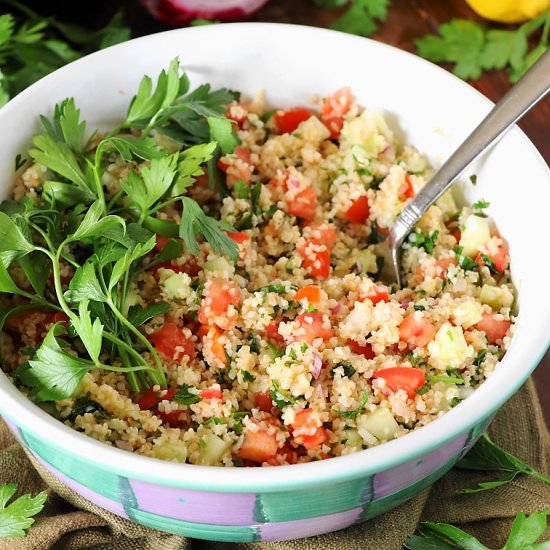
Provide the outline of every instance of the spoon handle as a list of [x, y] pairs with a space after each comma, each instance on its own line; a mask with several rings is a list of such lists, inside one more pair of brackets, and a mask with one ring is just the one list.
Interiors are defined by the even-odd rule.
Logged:
[[392, 227], [389, 239], [399, 247], [413, 227], [424, 213], [452, 184], [457, 177], [482, 153], [499, 139], [509, 128], [550, 91], [550, 49], [541, 56], [541, 57], [520, 80], [493, 108], [488, 114], [466, 139], [437, 171], [412, 201], [408, 204]]

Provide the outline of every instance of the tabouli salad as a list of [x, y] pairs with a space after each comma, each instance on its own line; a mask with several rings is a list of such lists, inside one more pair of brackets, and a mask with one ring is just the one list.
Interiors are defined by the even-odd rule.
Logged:
[[155, 81], [144, 77], [122, 123], [108, 132], [89, 132], [72, 98], [58, 104], [18, 163], [14, 198], [0, 204], [0, 273], [3, 368], [22, 392], [65, 424], [100, 441], [128, 451], [167, 460], [214, 466], [245, 466], [294, 464], [349, 454], [397, 438], [436, 419], [474, 391], [494, 369], [509, 344], [514, 328], [514, 289], [510, 280], [508, 248], [486, 213], [486, 201], [459, 208], [449, 192], [428, 210], [403, 248], [404, 289], [380, 281], [383, 258], [379, 247], [393, 221], [431, 175], [428, 163], [413, 147], [399, 144], [381, 114], [357, 106], [350, 89], [343, 88], [306, 106], [268, 110], [263, 92], [247, 101], [234, 91], [202, 85], [193, 90], [177, 59]]

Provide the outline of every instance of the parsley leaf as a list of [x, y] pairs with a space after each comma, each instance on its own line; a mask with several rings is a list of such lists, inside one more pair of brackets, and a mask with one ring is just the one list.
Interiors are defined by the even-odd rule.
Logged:
[[172, 184], [176, 175], [177, 169], [178, 154], [174, 154], [151, 160], [149, 166], [143, 167], [140, 174], [134, 171], [130, 172], [127, 178], [120, 181], [120, 185], [133, 203], [141, 210], [143, 219], [148, 215], [149, 211], [157, 201], [166, 195]]
[[138, 303], [129, 308], [127, 316], [129, 321], [136, 327], [140, 326], [154, 317], [168, 312], [170, 308], [169, 304], [164, 302], [160, 302], [151, 305], [144, 309]]
[[489, 207], [490, 205], [490, 203], [482, 199], [481, 199], [477, 201], [472, 205], [472, 209], [477, 210], [481, 210]]
[[48, 134], [41, 134], [34, 137], [32, 141], [35, 148], [29, 150], [29, 154], [36, 162], [45, 166], [50, 170], [60, 175], [73, 183], [85, 194], [92, 194], [92, 189], [87, 178], [79, 164], [74, 153], [66, 143], [56, 141]]
[[349, 2], [346, 0], [315, 0], [316, 4], [327, 9], [338, 7], [349, 4], [347, 10], [330, 26], [334, 29], [363, 36], [368, 36], [374, 32], [378, 27], [377, 20], [383, 20], [386, 18], [389, 0], [352, 0]]
[[180, 225], [180, 236], [191, 253], [196, 255], [199, 251], [197, 239], [197, 235], [203, 235], [217, 254], [226, 253], [231, 259], [236, 260], [238, 253], [238, 249], [236, 243], [223, 231], [233, 231], [234, 229], [227, 222], [219, 221], [206, 215], [196, 201], [187, 197], [182, 197], [183, 212]]
[[184, 405], [189, 405], [200, 402], [202, 398], [198, 394], [189, 390], [195, 390], [195, 388], [186, 384], [182, 384], [174, 396], [173, 399], [174, 402]]
[[29, 528], [34, 522], [33, 516], [37, 514], [42, 510], [47, 497], [46, 492], [41, 492], [33, 497], [27, 494], [21, 496], [8, 505], [9, 500], [13, 497], [17, 489], [17, 484], [12, 483], [0, 485], [0, 538], [11, 537], [22, 537], [26, 535], [25, 530]]
[[170, 64], [168, 70], [162, 70], [157, 79], [155, 90], [153, 92], [153, 84], [151, 78], [147, 75], [142, 78], [137, 93], [131, 101], [125, 121], [127, 125], [134, 125], [139, 127], [140, 123], [148, 120], [148, 126], [151, 127], [152, 122], [160, 116], [174, 101], [178, 95], [180, 88], [180, 68], [178, 59], [173, 59]]
[[62, 348], [60, 342], [57, 338], [63, 331], [59, 325], [54, 325], [49, 331], [41, 345], [36, 352], [35, 358], [17, 368], [16, 375], [24, 384], [30, 388], [35, 398], [39, 401], [56, 401], [72, 396], [77, 389], [85, 374], [96, 365], [70, 354]]
[[423, 57], [435, 62], [447, 62], [454, 63], [453, 73], [464, 79], [475, 79], [480, 77], [483, 70], [498, 69], [508, 69], [510, 82], [516, 82], [522, 75], [544, 52], [549, 46], [549, 37], [547, 32], [543, 32], [537, 45], [529, 51], [529, 37], [542, 27], [548, 28], [550, 24], [550, 9], [515, 29], [506, 30], [498, 29], [488, 30], [480, 24], [471, 20], [455, 19], [439, 26], [439, 36], [428, 35], [416, 41], [417, 51]]
[[456, 63], [453, 72], [462, 79], [477, 78], [481, 75], [481, 55], [485, 38], [483, 29], [476, 23], [469, 20], [455, 19], [439, 27], [440, 36], [427, 36], [416, 41], [419, 55], [434, 62], [451, 62]]
[[550, 484], [550, 479], [513, 455], [507, 452], [492, 442], [488, 435], [484, 434], [468, 454], [457, 463], [456, 467], [463, 469], [484, 471], [489, 470], [503, 472], [509, 474], [506, 478], [491, 482], [485, 482], [481, 483], [475, 488], [462, 490], [461, 493], [473, 493], [502, 486], [513, 480], [517, 475], [522, 474], [530, 475]]
[[[429, 522], [422, 522], [415, 534], [409, 536], [404, 543], [404, 547], [410, 550], [490, 550], [470, 534], [450, 524]], [[547, 524], [547, 517], [550, 513], [550, 509], [539, 512], [535, 512], [527, 516], [523, 511], [517, 514], [512, 525], [510, 533], [506, 543], [502, 550], [542, 549], [548, 547], [544, 544], [536, 544], [537, 540], [544, 534]]]

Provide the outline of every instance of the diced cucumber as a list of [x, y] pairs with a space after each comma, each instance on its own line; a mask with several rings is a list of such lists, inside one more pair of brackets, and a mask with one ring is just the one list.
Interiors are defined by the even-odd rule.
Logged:
[[153, 453], [155, 457], [163, 460], [167, 460], [176, 461], [182, 463], [186, 462], [187, 456], [187, 449], [185, 445], [180, 445], [165, 443], [160, 443], [162, 444], [155, 445], [153, 449]]
[[346, 441], [346, 446], [350, 446], [355, 448], [359, 450], [362, 449], [363, 440], [356, 429], [350, 429], [346, 429], [343, 433]]
[[235, 270], [233, 265], [228, 260], [223, 257], [217, 257], [211, 260], [210, 260], [205, 263], [205, 269], [209, 271], [220, 271], [230, 274], [228, 275], [233, 275]]
[[200, 464], [210, 466], [218, 465], [220, 463], [221, 459], [231, 446], [231, 443], [224, 440], [220, 437], [210, 432], [203, 435], [201, 438], [204, 444], [201, 448], [200, 453]]
[[480, 298], [481, 302], [490, 306], [494, 311], [498, 311], [503, 308], [508, 308], [512, 306], [514, 299], [512, 292], [506, 287], [497, 287], [485, 284], [481, 287]]
[[456, 323], [466, 329], [478, 323], [482, 318], [483, 309], [480, 303], [473, 300], [470, 300], [459, 303], [453, 310], [453, 316]]
[[360, 428], [365, 430], [381, 441], [392, 440], [399, 429], [399, 425], [393, 416], [390, 410], [385, 408], [380, 408], [367, 415], [361, 415], [358, 419], [357, 423]]
[[430, 355], [429, 361], [434, 367], [442, 369], [455, 368], [459, 367], [467, 358], [473, 355], [473, 348], [467, 344], [461, 326], [454, 326], [449, 323], [444, 323], [438, 331], [435, 337], [428, 345], [428, 351]]
[[192, 293], [192, 289], [190, 288], [191, 280], [187, 274], [183, 273], [174, 273], [165, 279], [162, 284], [164, 294], [170, 297], [175, 298], [183, 299], [187, 297]]
[[463, 248], [463, 253], [465, 256], [474, 257], [478, 252], [480, 247], [486, 243], [491, 237], [488, 219], [472, 214], [466, 218], [461, 234], [461, 237], [459, 245]]

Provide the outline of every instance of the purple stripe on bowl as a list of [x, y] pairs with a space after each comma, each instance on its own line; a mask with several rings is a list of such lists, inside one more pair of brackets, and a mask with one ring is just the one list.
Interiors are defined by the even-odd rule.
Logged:
[[[260, 532], [260, 541], [276, 541], [303, 538], [326, 533], [342, 529], [348, 527], [356, 522], [361, 515], [362, 508], [356, 508], [334, 514], [292, 521], [262, 524], [256, 526]], [[326, 498], [330, 498], [329, 494]]]
[[464, 446], [468, 438], [469, 433], [467, 432], [462, 434], [445, 445], [434, 451], [416, 459], [387, 470], [375, 475], [373, 484], [374, 488], [374, 500], [390, 495], [406, 487], [411, 485], [424, 478], [451, 460], [458, 457]]
[[85, 486], [68, 477], [53, 467], [33, 451], [31, 450], [34, 457], [53, 475], [69, 488], [95, 504], [113, 513], [126, 519], [129, 519], [122, 504], [107, 498], [91, 490]]
[[138, 509], [167, 517], [192, 522], [225, 525], [246, 526], [254, 523], [254, 512], [256, 497], [255, 493], [228, 493], [185, 490], [187, 489], [165, 487], [137, 480], [130, 480], [130, 485], [137, 502]]

